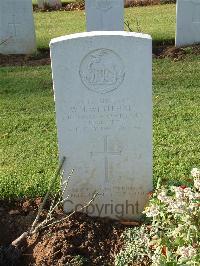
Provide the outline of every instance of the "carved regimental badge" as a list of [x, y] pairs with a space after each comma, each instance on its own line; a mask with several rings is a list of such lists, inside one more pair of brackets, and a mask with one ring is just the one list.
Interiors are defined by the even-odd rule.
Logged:
[[116, 53], [111, 50], [105, 49], [99, 49], [91, 52], [82, 60], [79, 71], [81, 79], [83, 83], [88, 89], [96, 92], [102, 94], [110, 92], [117, 89], [120, 86], [124, 79], [125, 73], [123, 64], [122, 60]]

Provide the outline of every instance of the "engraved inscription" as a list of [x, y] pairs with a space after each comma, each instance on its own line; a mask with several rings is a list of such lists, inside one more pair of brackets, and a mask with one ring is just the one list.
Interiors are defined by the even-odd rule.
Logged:
[[192, 5], [194, 6], [193, 11], [194, 9], [193, 13], [193, 15], [192, 22], [195, 23], [200, 23], [200, 4], [195, 4], [197, 5]]
[[112, 2], [109, 0], [98, 0], [94, 1], [97, 3], [95, 3], [96, 5], [95, 4], [96, 9], [100, 9], [101, 10], [106, 11], [112, 8]]
[[107, 135], [110, 130], [124, 131], [129, 129], [130, 123], [127, 121], [134, 120], [134, 125], [135, 129], [140, 129], [139, 121], [141, 118], [141, 114], [136, 111], [132, 103], [126, 98], [122, 98], [116, 101], [106, 98], [100, 98], [95, 102], [90, 99], [85, 99], [77, 102], [66, 107], [65, 111], [66, 115], [67, 123], [69, 126], [67, 130], [71, 132], [77, 133], [83, 131], [92, 132], [106, 132]]
[[123, 63], [121, 58], [114, 52], [110, 50], [106, 49], [99, 49], [91, 52], [82, 60], [79, 71], [81, 79], [83, 83], [88, 89], [96, 92], [102, 94], [110, 92], [118, 88], [124, 80], [125, 74]]
[[108, 183], [109, 181], [109, 161], [108, 156], [111, 155], [121, 155], [122, 151], [109, 151], [108, 148], [108, 136], [105, 136], [104, 139], [104, 150], [101, 152], [90, 152], [91, 156], [93, 156], [97, 154], [103, 155], [104, 157], [104, 168], [105, 178], [105, 182]]
[[[105, 183], [103, 186], [101, 185], [97, 187], [98, 192], [99, 190], [99, 195], [104, 196], [105, 196], [106, 193], [109, 193], [111, 195], [114, 193], [120, 195], [118, 196], [122, 195], [126, 198], [131, 197], [146, 196], [147, 194], [144, 190], [144, 188], [142, 187], [128, 186], [114, 185], [110, 185], [107, 187]], [[92, 194], [94, 193], [90, 192], [90, 188], [86, 187], [81, 187], [77, 188], [72, 188], [71, 190], [70, 199], [73, 199], [81, 197], [88, 197], [90, 198], [94, 195]]]
[[15, 37], [17, 36], [17, 30], [18, 32], [17, 28], [22, 24], [16, 22], [16, 20], [15, 13], [12, 17], [12, 22], [10, 23], [8, 23], [8, 31], [10, 35], [10, 36]]

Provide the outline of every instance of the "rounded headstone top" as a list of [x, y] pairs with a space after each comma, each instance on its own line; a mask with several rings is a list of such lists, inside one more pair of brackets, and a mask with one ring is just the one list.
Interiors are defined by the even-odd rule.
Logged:
[[50, 46], [56, 43], [73, 39], [77, 39], [86, 37], [109, 36], [115, 36], [128, 37], [132, 37], [142, 39], [147, 39], [152, 40], [152, 38], [150, 35], [146, 34], [133, 32], [117, 31], [92, 31], [90, 32], [76, 33], [55, 38], [50, 41]]

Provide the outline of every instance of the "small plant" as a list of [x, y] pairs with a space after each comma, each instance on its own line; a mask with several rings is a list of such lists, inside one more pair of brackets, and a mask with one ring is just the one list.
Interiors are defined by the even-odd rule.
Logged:
[[88, 262], [87, 258], [86, 258], [82, 256], [78, 255], [74, 257], [70, 262], [65, 264], [65, 266], [84, 266], [88, 265], [89, 262]]
[[[149, 205], [144, 212], [151, 223], [135, 229], [129, 229], [124, 238], [125, 242], [125, 247], [123, 252], [122, 250], [116, 259], [116, 265], [129, 265], [130, 262], [137, 261], [141, 261], [143, 255], [143, 260], [148, 257], [148, 264], [144, 265], [163, 266], [181, 266], [186, 265], [195, 266], [200, 265], [200, 169], [195, 168], [190, 172], [193, 178], [187, 186], [171, 186], [169, 187], [163, 186], [158, 182], [156, 190], [151, 195]], [[124, 264], [120, 263], [123, 261]]]
[[200, 169], [195, 168], [190, 172], [193, 178], [191, 186], [172, 186], [168, 188], [162, 186], [158, 184], [156, 191], [153, 194], [149, 205], [144, 212], [146, 216], [152, 218], [152, 230], [154, 239], [151, 243], [154, 253], [152, 260], [153, 265], [199, 265], [200, 261], [200, 207]]
[[[144, 226], [140, 226], [142, 227], [137, 227], [129, 229], [126, 230], [123, 235], [122, 238], [125, 244], [124, 249], [122, 249], [115, 259], [115, 265], [118, 266], [133, 265], [137, 266], [142, 265], [150, 265], [151, 259], [151, 251], [149, 243], [149, 232], [148, 227]], [[144, 260], [146, 264], [142, 264], [144, 263]]]
[[[135, 21], [135, 22], [133, 20], [129, 21], [130, 20], [124, 21], [124, 23], [127, 28], [129, 32], [133, 32], [136, 31], [140, 33], [141, 32], [142, 32], [141, 26], [138, 18], [136, 16]], [[134, 30], [131, 26], [131, 24], [134, 25], [134, 23], [136, 23], [136, 29], [138, 30]]]

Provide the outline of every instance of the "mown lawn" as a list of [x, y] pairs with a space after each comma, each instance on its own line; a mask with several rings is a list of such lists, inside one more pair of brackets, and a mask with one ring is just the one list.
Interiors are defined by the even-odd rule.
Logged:
[[[129, 23], [132, 31], [141, 32], [147, 33], [152, 35], [153, 41], [156, 43], [174, 43], [175, 33], [175, 5], [169, 4], [171, 5], [163, 5], [142, 7], [126, 8], [125, 11], [125, 21]], [[82, 32], [86, 30], [85, 25], [86, 24], [84, 11], [57, 11], [53, 12], [38, 12], [34, 13], [35, 25], [36, 29], [37, 43], [38, 48], [48, 48], [49, 43], [51, 39], [59, 36], [73, 33], [78, 32]], [[126, 26], [125, 25], [125, 29], [128, 30]]]
[[5, 196], [23, 196], [27, 195], [31, 196], [43, 194], [48, 185], [49, 179], [56, 165], [57, 153], [56, 134], [54, 114], [53, 98], [51, 76], [51, 72], [50, 67], [11, 67], [9, 68], [1, 68], [0, 73], [1, 113], [1, 160], [0, 197]]
[[[8, 67], [0, 69], [0, 109], [1, 123], [0, 132], [1, 136], [0, 151], [1, 160], [0, 177], [0, 198], [14, 198], [24, 196], [34, 197], [45, 194], [50, 178], [56, 168], [58, 160], [57, 155], [57, 142], [54, 106], [50, 65], [40, 67]], [[153, 86], [154, 96], [154, 182], [159, 176], [175, 182], [183, 180], [189, 173], [191, 168], [200, 165], [200, 136], [199, 132], [200, 110], [200, 81], [199, 77], [200, 67], [200, 56], [195, 56], [188, 53], [187, 57], [181, 61], [174, 61], [170, 59], [155, 59], [153, 64], [154, 76]], [[174, 42], [175, 24], [175, 5], [160, 5], [125, 9], [125, 20], [129, 22], [132, 31], [141, 31], [151, 34], [154, 42], [165, 43]], [[83, 11], [63, 12], [44, 12], [34, 13], [38, 47], [47, 49], [50, 39], [61, 35], [85, 31], [85, 16]]]
[[159, 177], [165, 178], [177, 182], [187, 177], [193, 167], [200, 167], [200, 127], [199, 123], [200, 119], [200, 80], [199, 76], [200, 66], [200, 56], [191, 55], [185, 58], [185, 60], [176, 62], [168, 59], [158, 60], [154, 60], [154, 64], [153, 68], [154, 72], [153, 90], [154, 94], [154, 123], [153, 127], [154, 139], [154, 176], [155, 180]]
[[[1, 145], [0, 198], [14, 198], [24, 196], [33, 197], [39, 195], [44, 195], [46, 190], [51, 176], [57, 164], [57, 142], [53, 94], [52, 90], [51, 71], [50, 66], [44, 66], [42, 67], [9, 67], [0, 69], [0, 83]], [[154, 94], [154, 181], [160, 176], [174, 182], [179, 182], [185, 178], [189, 173], [191, 168], [200, 165], [200, 136], [199, 132], [200, 110], [200, 81], [199, 77], [200, 67], [200, 56], [188, 55], [184, 60], [176, 62], [170, 59], [158, 59], [154, 60], [153, 68], [154, 72], [153, 88]]]

